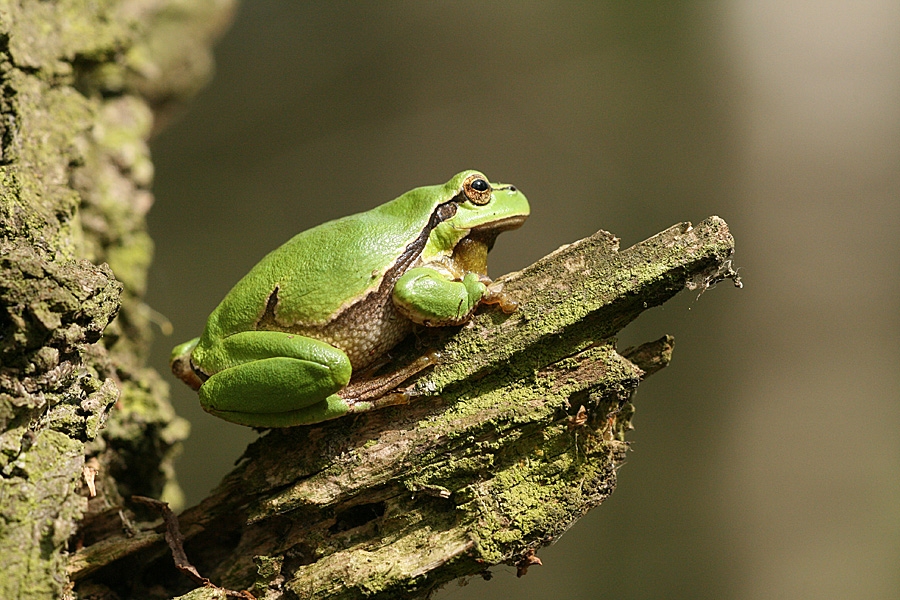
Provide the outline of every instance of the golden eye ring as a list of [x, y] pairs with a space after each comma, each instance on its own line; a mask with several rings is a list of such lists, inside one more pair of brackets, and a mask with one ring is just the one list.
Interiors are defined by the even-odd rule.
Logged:
[[484, 176], [476, 173], [469, 176], [463, 183], [463, 192], [467, 199], [476, 205], [485, 205], [490, 201], [492, 193], [492, 189], [490, 184]]

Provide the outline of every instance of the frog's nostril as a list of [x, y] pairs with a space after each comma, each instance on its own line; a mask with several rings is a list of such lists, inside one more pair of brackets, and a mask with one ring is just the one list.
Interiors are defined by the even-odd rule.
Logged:
[[516, 186], [510, 185], [508, 188], [511, 193], [515, 193], [517, 191], [515, 187]]

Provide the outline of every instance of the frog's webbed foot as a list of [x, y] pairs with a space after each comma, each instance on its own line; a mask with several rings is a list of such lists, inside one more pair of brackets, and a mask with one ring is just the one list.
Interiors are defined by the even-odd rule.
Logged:
[[337, 394], [346, 400], [351, 407], [350, 412], [360, 412], [388, 406], [408, 403], [413, 396], [405, 391], [391, 392], [397, 388], [406, 380], [427, 368], [436, 364], [440, 357], [440, 353], [432, 350], [410, 363], [383, 375], [370, 377], [363, 377], [352, 381]]

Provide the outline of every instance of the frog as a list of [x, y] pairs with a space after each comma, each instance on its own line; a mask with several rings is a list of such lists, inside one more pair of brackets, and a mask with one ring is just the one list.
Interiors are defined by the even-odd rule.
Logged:
[[[203, 410], [232, 423], [258, 428], [287, 427], [312, 424], [405, 401], [406, 396], [384, 393], [409, 377], [388, 375], [381, 383], [366, 375], [415, 329], [465, 325], [480, 305], [496, 305], [504, 314], [516, 311], [516, 302], [487, 276], [487, 255], [499, 233], [520, 227], [531, 212], [527, 198], [513, 185], [491, 182], [478, 170], [465, 170], [443, 184], [415, 188], [371, 210], [330, 221], [299, 233], [268, 254], [237, 282], [210, 315], [200, 336], [173, 348], [170, 363], [173, 373], [197, 392]], [[413, 369], [435, 362], [437, 355], [428, 354]]]

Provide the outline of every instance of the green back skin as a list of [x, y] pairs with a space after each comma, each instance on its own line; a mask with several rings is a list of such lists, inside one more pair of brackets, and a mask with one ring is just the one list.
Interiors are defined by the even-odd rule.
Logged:
[[265, 311], [271, 292], [278, 288], [279, 322], [309, 325], [322, 325], [371, 291], [377, 289], [384, 275], [411, 242], [415, 240], [427, 224], [434, 208], [457, 194], [462, 181], [474, 171], [464, 171], [445, 184], [416, 188], [391, 201], [369, 211], [330, 221], [300, 233], [267, 255], [236, 284], [210, 316], [200, 342], [201, 347], [212, 341], [237, 332], [253, 330]]

